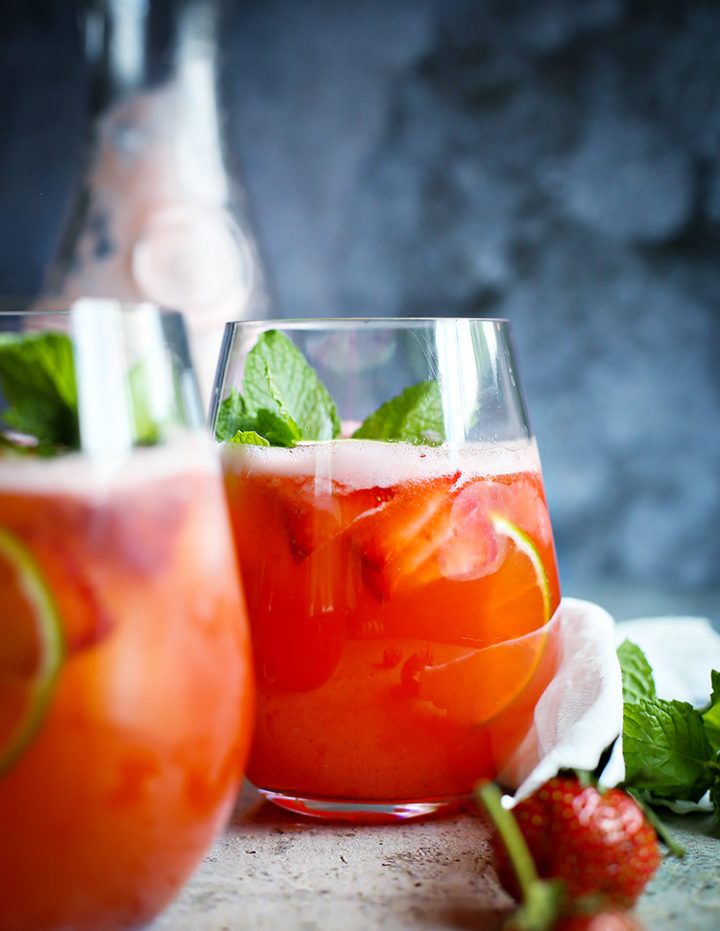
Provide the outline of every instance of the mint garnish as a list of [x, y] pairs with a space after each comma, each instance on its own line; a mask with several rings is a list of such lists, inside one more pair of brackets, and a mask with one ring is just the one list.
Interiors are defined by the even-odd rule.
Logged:
[[407, 388], [399, 395], [385, 403], [365, 420], [352, 436], [358, 438], [397, 441], [435, 445], [443, 442], [445, 433], [441, 394], [437, 381], [429, 380]]
[[6, 333], [0, 334], [0, 382], [7, 406], [0, 416], [6, 427], [18, 434], [35, 440], [40, 448], [51, 447], [77, 448], [79, 444], [79, 431], [76, 386], [72, 344], [68, 336], [62, 333], [48, 332], [37, 334], [22, 334]]
[[[80, 448], [81, 444], [76, 377], [72, 342], [68, 334], [52, 331], [39, 333], [0, 333], [0, 386], [6, 402], [5, 410], [0, 408], [0, 451], [15, 451], [20, 454], [52, 455]], [[149, 403], [153, 386], [152, 372], [147, 362], [141, 361], [127, 371], [128, 400], [133, 440], [136, 445], [152, 445], [160, 441], [163, 427], [168, 423], [157, 419]]]
[[626, 639], [617, 650], [622, 672], [623, 698], [625, 702], [633, 701], [643, 698], [656, 698], [656, 693], [652, 669], [641, 649], [635, 644]]
[[[215, 428], [217, 441], [257, 444], [257, 437], [266, 440], [267, 445], [291, 447], [304, 440], [321, 441], [333, 439], [340, 434], [340, 423], [333, 400], [313, 369], [288, 337], [276, 330], [263, 333], [247, 356], [242, 389], [232, 388], [218, 407]], [[444, 441], [444, 425], [440, 390], [436, 381], [427, 381], [408, 388], [370, 415], [354, 433], [354, 438], [401, 441], [419, 444], [438, 444]]]
[[711, 686], [712, 690], [708, 704], [701, 712], [704, 726], [706, 734], [714, 750], [720, 750], [720, 672], [712, 670], [711, 675]]
[[658, 798], [697, 801], [705, 794], [711, 782], [708, 764], [713, 756], [712, 749], [705, 733], [701, 715], [688, 702], [642, 699], [624, 705], [623, 747], [626, 769], [626, 779], [629, 785], [646, 790]]
[[661, 699], [656, 696], [651, 667], [639, 647], [626, 641], [618, 650], [623, 679], [624, 712], [623, 745], [627, 787], [637, 791], [650, 803], [697, 802], [709, 791], [714, 808], [716, 820], [720, 821], [720, 673], [713, 671], [711, 675], [712, 691], [708, 705], [703, 709], [698, 709], [686, 702]]
[[254, 431], [238, 431], [229, 441], [231, 445], [246, 445], [269, 446], [271, 445], [267, 439]]
[[302, 354], [285, 335], [274, 329], [262, 334], [247, 356], [242, 391], [233, 388], [219, 407], [216, 423], [216, 436], [219, 441], [229, 440], [245, 433], [255, 433], [275, 446], [293, 446], [301, 440], [330, 440], [340, 433], [340, 424], [335, 405], [328, 392]]

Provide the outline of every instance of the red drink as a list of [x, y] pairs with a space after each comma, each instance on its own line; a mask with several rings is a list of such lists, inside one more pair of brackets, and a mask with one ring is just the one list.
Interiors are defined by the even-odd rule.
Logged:
[[286, 449], [250, 446], [225, 446], [224, 463], [233, 527], [248, 605], [258, 682], [256, 733], [247, 775], [268, 796], [290, 807], [315, 813], [351, 811], [347, 803], [372, 803], [376, 811], [417, 813], [469, 794], [477, 779], [496, 777], [531, 729], [534, 707], [558, 665], [552, 618], [560, 598], [553, 541], [535, 444], [530, 440], [507, 445], [427, 447], [357, 440], [341, 440]]
[[250, 650], [220, 479], [206, 448], [191, 442], [133, 452], [121, 475], [96, 473], [90, 460], [78, 454], [48, 460], [0, 458], [0, 596], [4, 637], [0, 651], [0, 733], [5, 749], [29, 699], [23, 681], [39, 663], [40, 641], [32, 641], [29, 611], [12, 566], [44, 580], [57, 612], [46, 611], [49, 626], [55, 616], [62, 627], [57, 636], [46, 627], [45, 654], [56, 648], [60, 666], [46, 695], [32, 697], [39, 720], [28, 720], [17, 753], [0, 761], [0, 923], [5, 931], [38, 931], [68, 927], [96, 931], [137, 927], [152, 918], [174, 896], [230, 814], [246, 759], [252, 714]]

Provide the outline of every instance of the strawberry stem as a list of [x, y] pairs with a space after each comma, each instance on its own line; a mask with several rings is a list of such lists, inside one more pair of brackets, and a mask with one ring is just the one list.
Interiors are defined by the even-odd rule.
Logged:
[[501, 792], [494, 783], [487, 782], [476, 787], [476, 795], [495, 827], [506, 850], [516, 876], [522, 896], [522, 905], [506, 927], [523, 931], [548, 931], [558, 918], [563, 885], [557, 881], [542, 881], [538, 876], [534, 861], [524, 837], [512, 812], [503, 806]]
[[481, 802], [491, 819], [508, 853], [524, 899], [528, 897], [532, 885], [539, 880], [533, 859], [515, 818], [510, 811], [502, 805], [502, 797], [498, 787], [493, 783], [489, 782], [480, 786], [477, 791]]

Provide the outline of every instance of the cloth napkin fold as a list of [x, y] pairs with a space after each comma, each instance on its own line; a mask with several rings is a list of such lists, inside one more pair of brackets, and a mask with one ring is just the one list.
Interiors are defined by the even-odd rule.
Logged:
[[615, 648], [626, 638], [643, 648], [653, 671], [659, 697], [685, 700], [697, 705], [707, 701], [710, 691], [710, 669], [720, 669], [720, 637], [707, 618], [671, 617], [644, 618], [616, 623], [608, 612], [594, 603], [573, 598], [564, 598], [552, 623], [559, 625], [560, 661], [558, 672], [537, 704], [533, 728], [499, 777], [503, 784], [516, 788], [515, 799], [524, 797], [564, 767], [593, 770], [605, 748], [617, 740], [602, 780], [605, 785], [614, 785], [625, 777], [621, 740], [623, 713], [621, 673]]

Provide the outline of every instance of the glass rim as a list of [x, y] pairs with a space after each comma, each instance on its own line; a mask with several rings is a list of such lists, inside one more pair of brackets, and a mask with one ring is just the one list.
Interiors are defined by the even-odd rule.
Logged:
[[83, 297], [70, 300], [59, 300], [24, 308], [0, 305], [0, 319], [12, 317], [24, 318], [61, 317], [72, 315], [76, 307], [91, 304], [101, 305], [106, 312], [112, 310], [122, 313], [133, 313], [141, 312], [159, 314], [168, 316], [183, 317], [182, 311], [149, 301], [116, 299], [116, 298]]
[[327, 327], [373, 326], [394, 327], [405, 329], [427, 325], [468, 323], [481, 324], [510, 325], [510, 319], [503, 317], [426, 316], [410, 317], [368, 316], [352, 316], [350, 317], [312, 317], [290, 318], [250, 319], [229, 320], [225, 324], [226, 328], [248, 327], [286, 329], [298, 328]]

